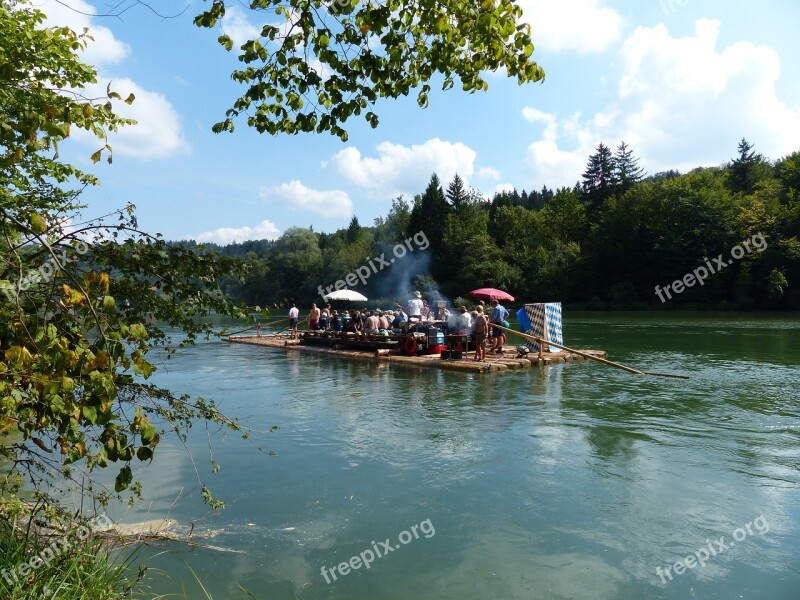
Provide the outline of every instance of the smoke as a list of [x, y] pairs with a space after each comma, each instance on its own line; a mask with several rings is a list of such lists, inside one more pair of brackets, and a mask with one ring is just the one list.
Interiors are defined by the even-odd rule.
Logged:
[[[396, 300], [404, 304], [406, 300], [412, 296], [417, 289], [414, 284], [414, 279], [420, 276], [429, 276], [429, 270], [431, 259], [431, 254], [427, 249], [430, 244], [422, 244], [417, 248], [413, 243], [414, 238], [410, 238], [404, 242], [392, 246], [388, 244], [383, 250], [383, 254], [390, 263], [390, 267], [382, 271], [379, 277], [370, 280], [370, 292], [373, 297]], [[413, 250], [408, 251], [409, 240]], [[402, 247], [406, 249], [405, 253], [397, 249]]]

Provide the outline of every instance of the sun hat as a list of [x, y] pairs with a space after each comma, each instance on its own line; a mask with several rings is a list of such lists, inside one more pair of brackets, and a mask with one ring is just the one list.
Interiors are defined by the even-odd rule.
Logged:
[[422, 295], [420, 291], [415, 291], [415, 296], [418, 298], [420, 298]]

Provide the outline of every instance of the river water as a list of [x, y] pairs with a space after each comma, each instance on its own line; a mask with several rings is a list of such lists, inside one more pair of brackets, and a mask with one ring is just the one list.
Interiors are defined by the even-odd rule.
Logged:
[[[213, 598], [414, 600], [421, 599], [719, 599], [798, 600], [800, 591], [800, 319], [795, 315], [565, 314], [564, 335], [567, 346], [608, 350], [610, 359], [645, 370], [686, 374], [690, 380], [637, 376], [596, 363], [582, 362], [482, 375], [412, 369], [216, 342], [200, 344], [161, 364], [153, 380], [176, 390], [217, 400], [224, 411], [255, 430], [250, 442], [197, 425], [187, 438], [199, 476], [227, 504], [224, 511], [211, 511], [199, 500], [198, 475], [184, 448], [174, 437], [162, 440], [154, 464], [142, 471], [146, 500], [133, 511], [114, 515], [119, 520], [169, 517], [217, 536], [197, 541], [245, 552], [240, 554], [168, 544], [141, 550], [134, 563], [149, 563], [148, 585], [155, 591], [205, 599], [201, 584]], [[212, 475], [208, 459], [208, 438], [221, 471]]]

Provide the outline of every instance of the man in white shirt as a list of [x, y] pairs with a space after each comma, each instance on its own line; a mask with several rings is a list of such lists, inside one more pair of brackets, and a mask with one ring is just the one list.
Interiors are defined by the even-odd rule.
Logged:
[[422, 293], [416, 290], [414, 298], [409, 299], [408, 304], [408, 309], [407, 313], [410, 321], [421, 321], [422, 317], [422, 311], [424, 307], [424, 303], [421, 298], [422, 298]]
[[457, 325], [458, 335], [471, 335], [472, 321], [472, 317], [465, 306], [461, 306], [459, 309], [459, 313], [456, 321]]
[[288, 317], [289, 315], [289, 322], [290, 338], [294, 339], [297, 334], [297, 327], [299, 316], [299, 309], [297, 309], [296, 305], [292, 303], [292, 306], [289, 310]]

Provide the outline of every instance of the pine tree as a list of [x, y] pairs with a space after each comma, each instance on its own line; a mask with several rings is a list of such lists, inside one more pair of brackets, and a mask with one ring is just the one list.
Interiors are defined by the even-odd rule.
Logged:
[[346, 237], [349, 244], [355, 243], [361, 230], [361, 227], [356, 216], [354, 215], [347, 230]]
[[446, 197], [449, 201], [451, 206], [457, 211], [468, 201], [469, 195], [464, 185], [463, 181], [457, 173], [448, 186]]
[[729, 163], [728, 168], [730, 173], [729, 182], [729, 187], [733, 193], [741, 192], [748, 195], [754, 191], [755, 183], [759, 180], [762, 169], [766, 164], [764, 157], [760, 154], [754, 153], [753, 146], [744, 138], [738, 143], [738, 157], [734, 159]]
[[638, 159], [623, 140], [618, 147], [614, 156], [614, 177], [616, 188], [618, 193], [622, 194], [635, 184], [642, 180], [644, 176], [644, 172], [642, 168], [638, 166]]
[[586, 170], [582, 176], [582, 189], [584, 202], [588, 204], [591, 209], [596, 209], [608, 198], [613, 194], [615, 181], [615, 160], [609, 147], [601, 142], [597, 147], [595, 153], [589, 157]]
[[452, 212], [442, 189], [438, 176], [433, 174], [423, 195], [416, 198], [411, 214], [409, 227], [411, 236], [420, 231], [425, 232], [426, 236], [430, 241], [432, 254], [437, 255], [441, 248], [445, 223], [448, 214]]

